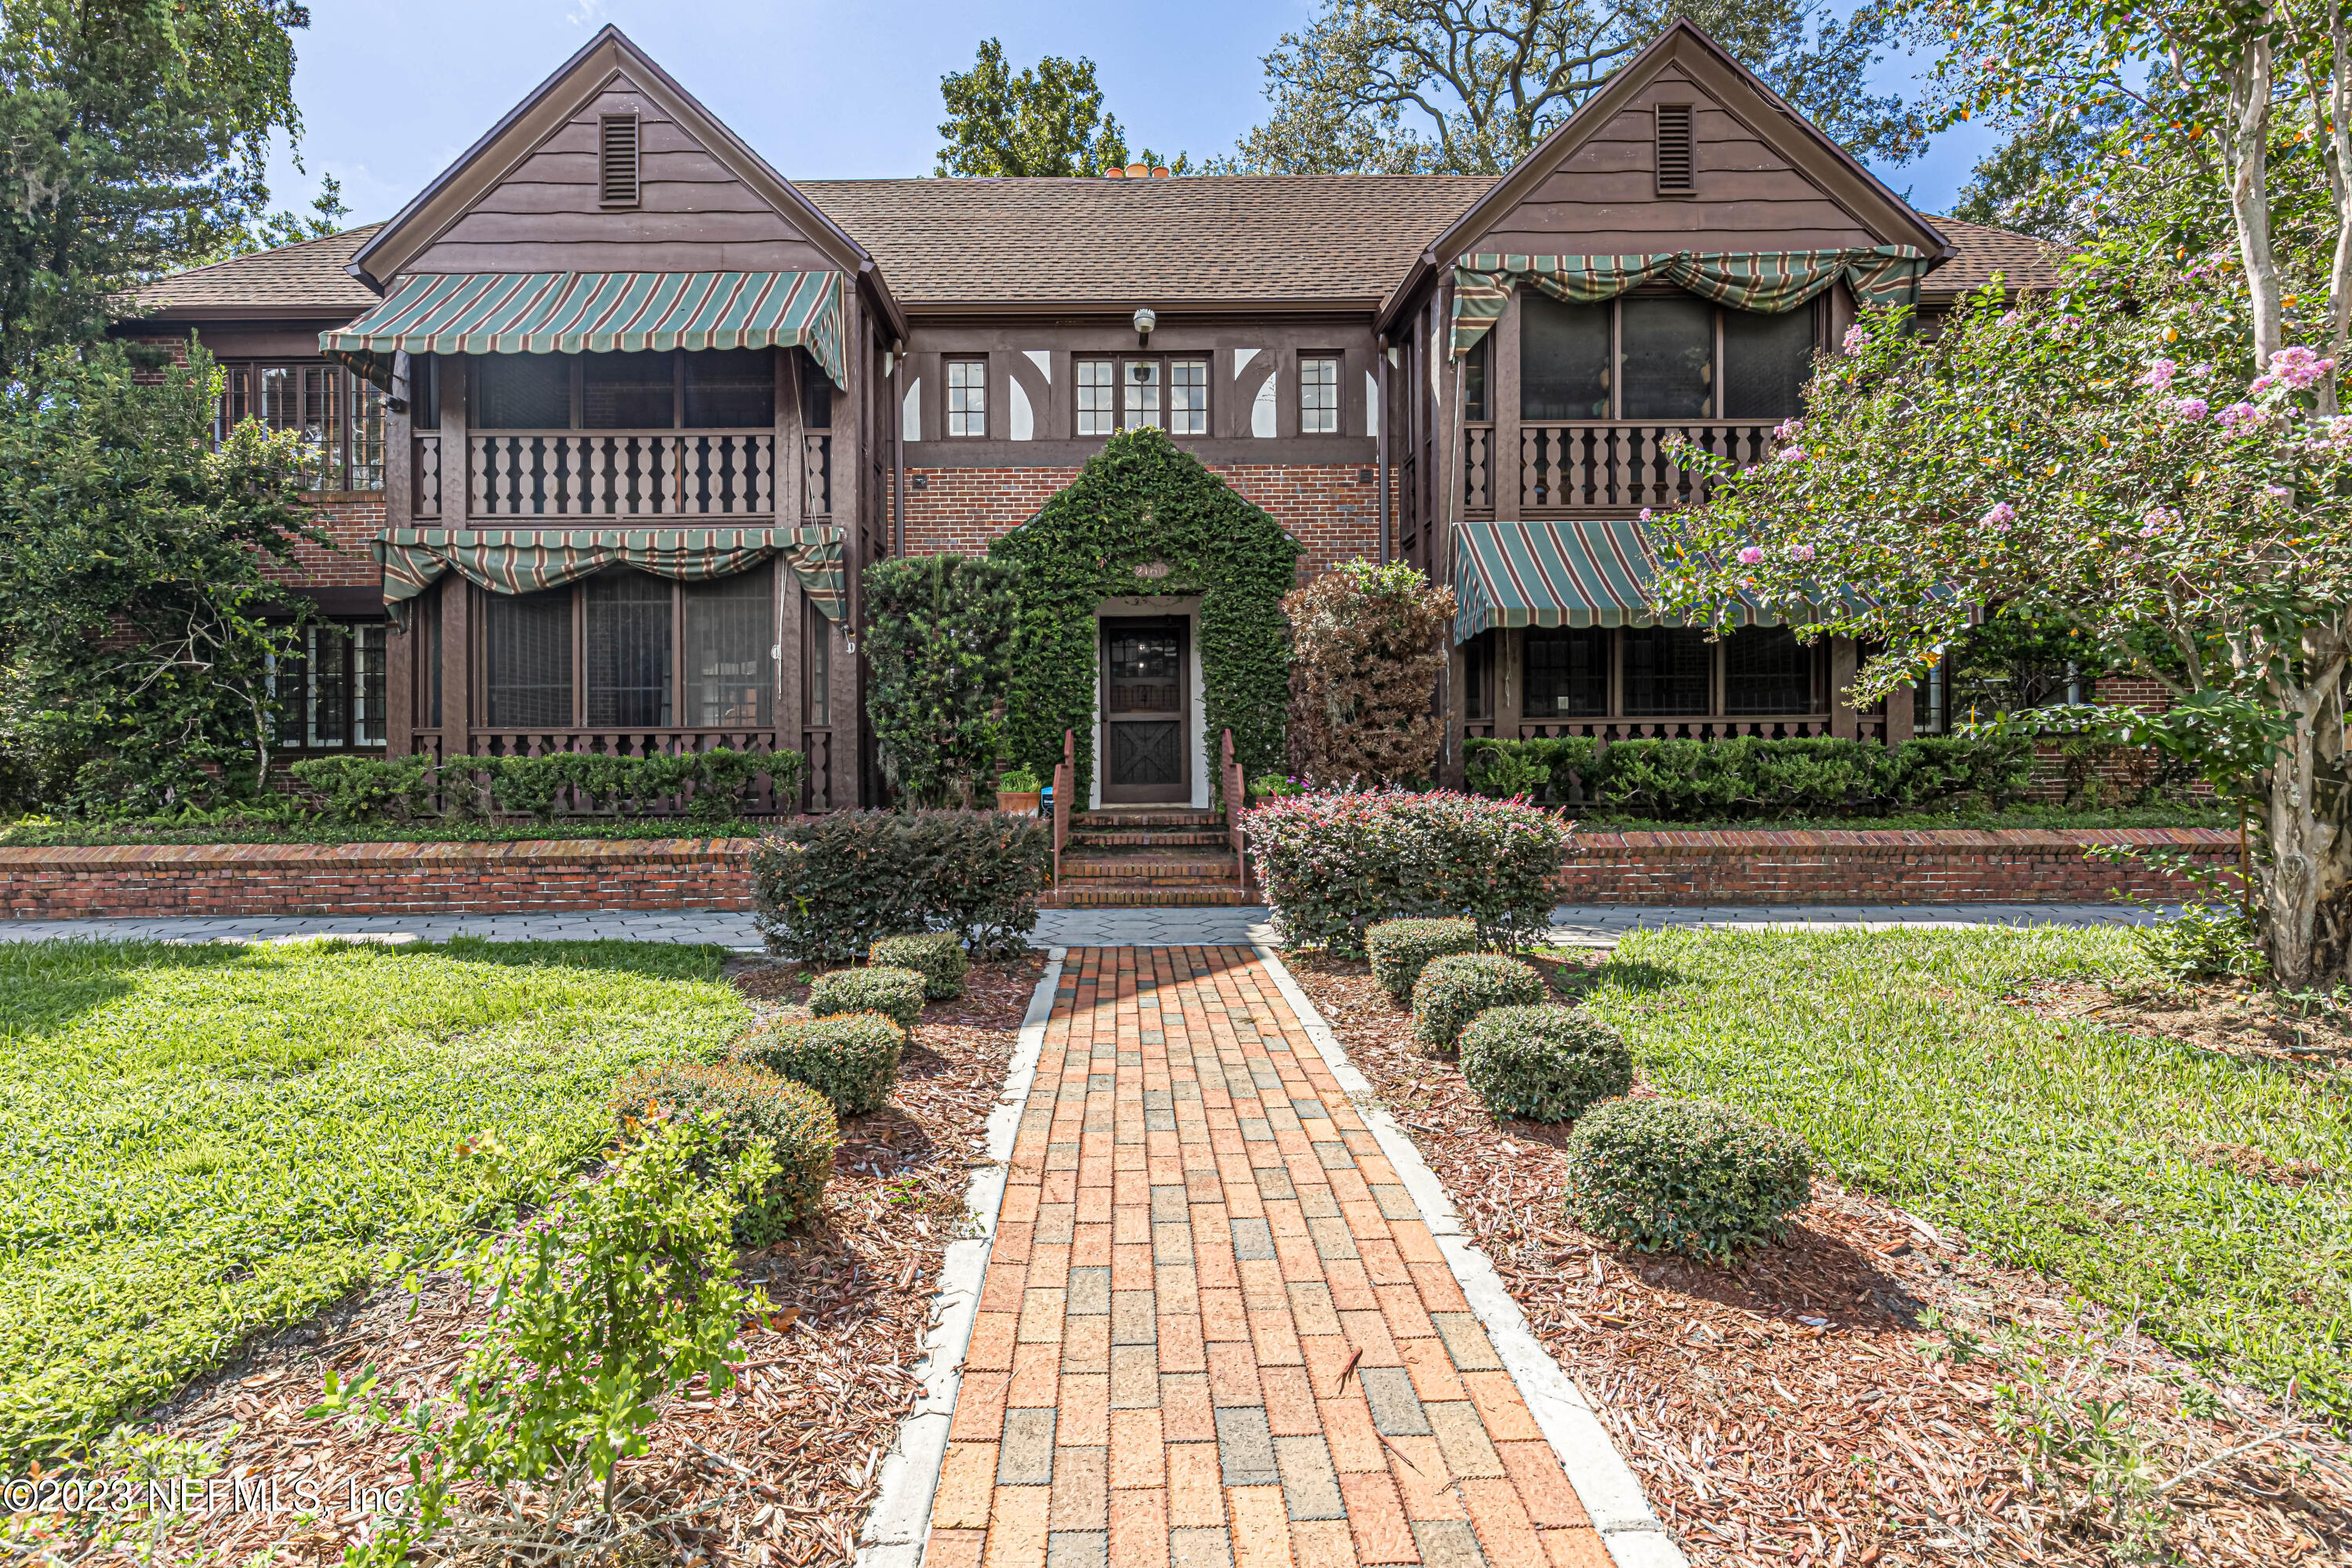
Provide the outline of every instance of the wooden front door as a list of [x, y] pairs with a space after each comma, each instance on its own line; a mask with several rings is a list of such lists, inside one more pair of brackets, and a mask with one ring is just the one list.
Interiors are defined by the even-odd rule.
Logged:
[[1180, 617], [1102, 619], [1105, 766], [1101, 797], [1105, 804], [1187, 803], [1191, 797], [1185, 719], [1189, 704], [1187, 622]]

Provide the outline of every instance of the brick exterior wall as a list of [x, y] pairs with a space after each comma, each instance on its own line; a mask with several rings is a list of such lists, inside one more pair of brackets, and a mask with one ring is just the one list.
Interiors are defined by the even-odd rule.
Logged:
[[[1380, 544], [1377, 469], [1351, 465], [1211, 465], [1211, 469], [1239, 493], [1265, 510], [1307, 549], [1301, 570], [1310, 576], [1350, 558], [1378, 559]], [[908, 554], [984, 552], [992, 542], [1032, 517], [1050, 497], [1071, 483], [1081, 470], [1073, 467], [1002, 468], [909, 468], [905, 536]]]
[[[12, 919], [196, 916], [524, 913], [607, 909], [750, 909], [749, 840], [671, 839], [420, 845], [131, 847], [0, 849], [0, 912]], [[2186, 891], [2173, 878], [2140, 865], [2114, 866], [2084, 858], [2085, 844], [2123, 843], [2181, 849], [2222, 866], [2236, 863], [2235, 837], [2209, 828], [2060, 831], [1594, 833], [1577, 836], [1580, 852], [1559, 879], [1563, 902], [1667, 905], [1895, 902], [2100, 902], [2123, 893], [2176, 900]]]
[[331, 535], [331, 545], [298, 544], [294, 563], [289, 567], [272, 567], [268, 574], [271, 578], [307, 587], [379, 587], [382, 576], [371, 547], [386, 522], [383, 491], [320, 494], [313, 498], [320, 524]]

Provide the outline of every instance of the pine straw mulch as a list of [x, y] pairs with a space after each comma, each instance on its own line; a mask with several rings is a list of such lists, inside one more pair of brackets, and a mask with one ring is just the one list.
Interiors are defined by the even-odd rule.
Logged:
[[[621, 1468], [640, 1494], [666, 1513], [703, 1509], [667, 1528], [668, 1545], [641, 1561], [756, 1567], [846, 1563], [876, 1490], [879, 1461], [912, 1404], [933, 1273], [964, 1220], [963, 1195], [1043, 962], [1037, 957], [973, 966], [964, 998], [927, 1005], [889, 1104], [845, 1124], [822, 1222], [791, 1239], [740, 1259], [744, 1283], [764, 1291], [774, 1310], [742, 1334], [744, 1378], [716, 1399], [698, 1384], [655, 1430], [650, 1454]], [[459, 1334], [480, 1320], [452, 1277], [429, 1278], [416, 1301], [398, 1289], [375, 1293], [278, 1337], [154, 1413], [157, 1430], [218, 1447], [226, 1475], [277, 1476], [287, 1497], [300, 1476], [319, 1481], [331, 1503], [316, 1525], [296, 1526], [286, 1514], [219, 1510], [169, 1544], [162, 1562], [295, 1564], [338, 1562], [369, 1511], [351, 1508], [350, 1481], [379, 1487], [406, 1479], [391, 1438], [300, 1415], [318, 1396], [326, 1367], [349, 1375], [373, 1364], [403, 1396], [445, 1393], [459, 1364]], [[747, 960], [732, 966], [731, 978], [763, 1017], [801, 1013], [807, 975], [795, 967]]]
[[[2137, 1557], [2234, 1565], [2352, 1563], [2352, 1451], [2326, 1433], [2294, 1424], [2256, 1393], [2215, 1382], [2108, 1314], [2074, 1303], [2056, 1280], [1990, 1263], [1959, 1237], [1876, 1198], [1820, 1181], [1786, 1239], [1728, 1268], [1629, 1252], [1575, 1230], [1560, 1213], [1566, 1129], [1492, 1118], [1453, 1063], [1416, 1054], [1407, 1010], [1391, 1001], [1361, 963], [1308, 955], [1289, 963], [1391, 1113], [1406, 1126], [1543, 1342], [1583, 1388], [1681, 1545], [1698, 1564], [2097, 1563]], [[2093, 1492], [2096, 1468], [2134, 1464], [2164, 1489], [2118, 1517], [2112, 1487]], [[2039, 1427], [2059, 1451], [2045, 1467], [1996, 1425], [2004, 1415]], [[2096, 1436], [2097, 1402], [2127, 1401], [2121, 1436]], [[1586, 960], [1537, 961], [1569, 994]]]

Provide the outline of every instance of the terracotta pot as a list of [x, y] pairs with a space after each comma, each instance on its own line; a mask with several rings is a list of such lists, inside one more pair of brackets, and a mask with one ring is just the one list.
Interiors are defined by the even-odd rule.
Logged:
[[1022, 814], [1035, 814], [1039, 808], [1042, 791], [1015, 792], [1000, 790], [996, 792], [997, 809], [1001, 812]]

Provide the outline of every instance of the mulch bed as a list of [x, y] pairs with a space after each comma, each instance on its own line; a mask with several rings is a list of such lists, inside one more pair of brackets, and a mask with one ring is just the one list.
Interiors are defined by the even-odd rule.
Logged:
[[[2096, 1563], [2132, 1559], [2151, 1544], [2191, 1564], [2352, 1563], [2352, 1449], [2308, 1426], [2234, 1455], [2231, 1451], [2296, 1424], [2257, 1393], [2213, 1381], [2105, 1312], [2070, 1304], [2063, 1284], [1983, 1259], [1960, 1237], [1871, 1196], [1819, 1182], [1784, 1244], [1760, 1248], [1729, 1268], [1630, 1252], [1576, 1230], [1562, 1215], [1566, 1129], [1491, 1117], [1453, 1063], [1416, 1054], [1408, 1015], [1355, 963], [1307, 955], [1290, 966], [1392, 1114], [1406, 1126], [1542, 1342], [1584, 1389], [1684, 1550], [1699, 1564]], [[2137, 1464], [2164, 1486], [2157, 1501], [2122, 1514], [2085, 1485], [2098, 1459]], [[2128, 1442], [2085, 1436], [2092, 1401], [2127, 1401]], [[1590, 960], [1538, 961], [1566, 995]], [[2041, 1460], [2027, 1433], [2038, 1426], [2047, 1439]]]
[[[667, 1529], [668, 1551], [646, 1560], [757, 1567], [845, 1563], [855, 1557], [855, 1536], [876, 1493], [879, 1462], [911, 1405], [933, 1274], [963, 1220], [963, 1197], [1043, 958], [973, 966], [963, 999], [928, 1005], [887, 1105], [845, 1123], [820, 1224], [740, 1260], [744, 1282], [764, 1291], [772, 1310], [741, 1336], [744, 1377], [715, 1399], [698, 1384], [665, 1415], [646, 1458], [623, 1463], [623, 1475], [668, 1512], [712, 1504]], [[480, 1319], [452, 1278], [429, 1279], [416, 1300], [399, 1289], [377, 1292], [278, 1337], [155, 1412], [154, 1429], [218, 1448], [226, 1475], [277, 1477], [289, 1498], [299, 1476], [317, 1481], [329, 1503], [317, 1523], [225, 1509], [184, 1529], [158, 1561], [299, 1564], [338, 1562], [368, 1514], [351, 1506], [351, 1482], [377, 1487], [406, 1479], [388, 1436], [302, 1417], [331, 1366], [347, 1376], [373, 1364], [402, 1395], [446, 1392], [459, 1365], [460, 1334]], [[736, 964], [731, 978], [763, 1016], [799, 1013], [806, 979], [799, 969], [753, 961]]]

